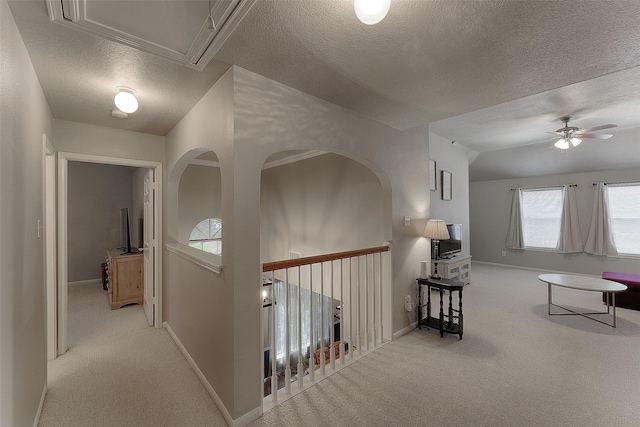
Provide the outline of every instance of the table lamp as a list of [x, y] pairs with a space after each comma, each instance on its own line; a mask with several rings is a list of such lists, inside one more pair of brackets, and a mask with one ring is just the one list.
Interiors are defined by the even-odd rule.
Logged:
[[429, 220], [427, 224], [425, 229], [424, 236], [434, 241], [435, 253], [434, 271], [430, 278], [437, 279], [441, 279], [441, 277], [438, 273], [439, 247], [439, 241], [449, 239], [450, 237], [446, 224], [443, 220]]

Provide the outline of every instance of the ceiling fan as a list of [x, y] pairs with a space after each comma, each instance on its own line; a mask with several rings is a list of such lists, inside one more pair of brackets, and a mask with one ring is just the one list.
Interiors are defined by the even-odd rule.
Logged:
[[564, 124], [564, 127], [559, 129], [554, 132], [548, 132], [556, 135], [559, 139], [554, 144], [555, 147], [563, 150], [569, 149], [572, 145], [574, 147], [580, 144], [583, 138], [606, 139], [611, 138], [614, 134], [597, 134], [591, 132], [617, 127], [617, 124], [606, 124], [586, 129], [582, 129], [573, 126], [569, 126], [568, 123], [572, 116], [565, 116], [560, 119]]

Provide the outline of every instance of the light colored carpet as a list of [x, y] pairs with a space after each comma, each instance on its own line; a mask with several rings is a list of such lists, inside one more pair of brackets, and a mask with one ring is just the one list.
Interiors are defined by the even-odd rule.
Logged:
[[225, 420], [165, 329], [150, 328], [140, 305], [133, 305], [110, 311], [106, 292], [98, 285], [78, 285], [69, 288], [69, 351], [48, 364], [48, 390], [39, 425], [46, 426], [226, 426]]
[[[547, 287], [536, 278], [541, 272], [474, 264], [472, 271], [472, 284], [463, 291], [464, 333], [463, 340], [452, 334], [441, 338], [436, 331], [416, 330], [389, 344], [266, 413], [250, 426], [612, 426], [640, 426], [640, 312], [618, 308], [618, 329], [577, 316], [547, 316]], [[559, 289], [554, 292], [554, 302], [602, 311], [599, 294]]]
[[[472, 284], [464, 290], [465, 333], [462, 341], [455, 335], [440, 336], [433, 330], [415, 330], [346, 367], [334, 375], [267, 412], [250, 426], [640, 426], [640, 311], [618, 309], [617, 329], [577, 316], [547, 316], [547, 287], [536, 278], [541, 272], [473, 263]], [[70, 352], [49, 364], [49, 390], [40, 426], [106, 425], [135, 426], [225, 426], [224, 420], [166, 332], [147, 327], [141, 308], [133, 306], [103, 314], [106, 318], [95, 322], [100, 332], [78, 332]], [[569, 306], [598, 310], [604, 309], [597, 293], [555, 289], [555, 301]], [[115, 311], [137, 321], [109, 318]], [[89, 309], [84, 324], [89, 325], [97, 314]], [[124, 329], [120, 334], [114, 332], [116, 322]]]

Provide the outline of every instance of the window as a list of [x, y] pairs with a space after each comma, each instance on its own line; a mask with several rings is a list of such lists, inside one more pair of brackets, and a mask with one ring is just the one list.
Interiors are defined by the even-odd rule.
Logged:
[[613, 237], [618, 254], [636, 255], [640, 255], [640, 183], [634, 183], [632, 184], [609, 184], [606, 186], [608, 195], [608, 205], [612, 229]]
[[533, 189], [522, 190], [522, 227], [524, 246], [526, 248], [557, 249], [560, 232], [563, 201], [563, 189], [559, 187], [557, 188]]
[[221, 255], [222, 249], [222, 224], [220, 219], [216, 218], [209, 218], [202, 221], [194, 227], [190, 235], [189, 242], [189, 246], [198, 249], [217, 255]]

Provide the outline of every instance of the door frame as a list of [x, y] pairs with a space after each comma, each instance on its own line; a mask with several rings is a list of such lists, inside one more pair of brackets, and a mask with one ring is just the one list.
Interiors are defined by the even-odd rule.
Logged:
[[56, 213], [56, 165], [55, 150], [49, 139], [47, 134], [43, 134], [43, 154], [44, 228], [45, 245], [44, 246], [46, 305], [47, 354], [47, 361], [55, 359], [57, 351], [57, 270]]
[[158, 162], [66, 152], [58, 152], [58, 235], [58, 340], [57, 347], [59, 356], [67, 352], [68, 308], [68, 237], [67, 220], [68, 198], [68, 161], [74, 161], [155, 169], [157, 191], [154, 208], [157, 213], [156, 229], [157, 243], [157, 262], [155, 266], [154, 282], [155, 294], [157, 298], [154, 322], [155, 327], [159, 328], [162, 323], [162, 278], [161, 274], [162, 262], [162, 234], [161, 230], [162, 218], [162, 180], [163, 176], [162, 163]]

